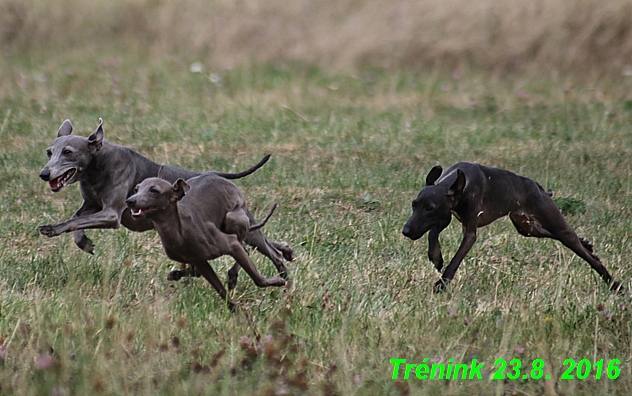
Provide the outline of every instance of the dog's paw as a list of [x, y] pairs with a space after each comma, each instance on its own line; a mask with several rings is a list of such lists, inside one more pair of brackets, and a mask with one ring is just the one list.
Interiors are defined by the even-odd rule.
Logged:
[[593, 253], [594, 246], [591, 241], [585, 238], [579, 238], [580, 241], [584, 248], [590, 252], [591, 253]]
[[443, 279], [440, 279], [435, 283], [434, 288], [434, 293], [440, 293], [445, 291], [446, 290], [448, 281]]
[[434, 266], [440, 274], [443, 268], [444, 262], [442, 257], [438, 257], [440, 258], [437, 261], [433, 260], [431, 261], [433, 262]]
[[284, 242], [280, 242], [277, 246], [278, 248], [281, 252], [285, 260], [289, 261], [293, 261], [293, 250], [288, 243]]
[[169, 272], [167, 276], [167, 280], [172, 281], [178, 281], [185, 277], [199, 277], [202, 275], [191, 266], [187, 266], [186, 264], [182, 264], [180, 269]]
[[277, 267], [278, 272], [278, 276], [286, 280], [286, 282], [289, 278], [289, 275], [286, 267], [284, 266], [286, 265], [281, 265]]
[[48, 237], [52, 237], [60, 235], [60, 233], [56, 230], [56, 226], [52, 224], [48, 224], [46, 225], [42, 225], [38, 227], [41, 234]]
[[267, 279], [267, 282], [269, 286], [285, 287], [288, 283], [285, 279], [284, 279], [280, 277], [274, 276]]
[[229, 291], [231, 291], [235, 289], [237, 284], [238, 274], [238, 272], [235, 272], [229, 271], [227, 279], [227, 286]]
[[84, 236], [77, 244], [78, 247], [85, 252], [93, 255], [94, 253], [94, 245], [91, 239], [87, 237], [84, 234]]
[[178, 281], [184, 276], [183, 273], [185, 271], [181, 270], [175, 270], [168, 273], [167, 278], [168, 281]]
[[619, 293], [623, 293], [625, 292], [625, 288], [622, 286], [620, 282], [614, 281], [611, 283], [610, 290]]

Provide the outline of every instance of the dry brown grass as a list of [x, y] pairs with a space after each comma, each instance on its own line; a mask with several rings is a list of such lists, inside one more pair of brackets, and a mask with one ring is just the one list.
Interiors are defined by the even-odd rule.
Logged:
[[396, 2], [381, 0], [297, 0], [293, 1], [247, 0], [241, 1], [219, 0], [119, 0], [101, 1], [61, 0], [53, 2], [42, 0], [0, 0], [0, 40], [4, 52], [12, 54], [33, 51], [110, 47], [145, 49], [154, 55], [183, 57], [189, 60], [201, 60], [216, 67], [230, 67], [257, 61], [295, 60], [334, 69], [366, 67], [406, 68], [439, 67], [459, 73], [470, 67], [481, 68], [499, 73], [523, 70], [552, 73], [569, 72], [592, 76], [632, 74], [632, 3], [628, 0], [541, 0], [529, 2], [517, 0], [401, 0]]

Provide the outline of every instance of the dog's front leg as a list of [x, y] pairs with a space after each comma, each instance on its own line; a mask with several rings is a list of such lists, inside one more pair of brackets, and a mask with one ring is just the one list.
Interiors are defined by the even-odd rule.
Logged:
[[468, 227], [464, 226], [463, 225], [464, 237], [457, 252], [450, 262], [450, 263], [446, 268], [440, 280], [435, 283], [435, 292], [440, 292], [444, 290], [449, 282], [452, 280], [459, 266], [467, 254], [471, 249], [476, 240], [476, 225]]
[[439, 242], [439, 235], [441, 231], [437, 228], [432, 228], [428, 234], [428, 256], [430, 260], [434, 265], [438, 272], [442, 271], [444, 262], [441, 251], [441, 246]]
[[190, 265], [204, 277], [212, 286], [226, 303], [228, 308], [232, 311], [236, 308], [234, 303], [227, 294], [225, 288], [208, 262], [203, 260], [195, 262], [191, 262]]
[[[39, 226], [39, 231], [44, 235], [50, 237], [57, 236], [63, 233], [89, 229], [116, 229], [120, 227], [122, 214], [126, 208], [125, 201], [125, 193], [119, 189], [111, 189], [101, 200], [101, 204], [98, 208], [85, 202], [82, 206], [72, 218], [64, 222]], [[80, 243], [84, 239], [80, 237]]]
[[[75, 230], [73, 234], [75, 244], [82, 250], [90, 254], [94, 254], [94, 245], [91, 239], [87, 237], [83, 230]], [[73, 216], [72, 218], [76, 218], [79, 217], [93, 214], [99, 211], [99, 209], [89, 205], [85, 200], [82, 205]]]
[[85, 252], [90, 254], [94, 254], [94, 245], [91, 239], [87, 237], [83, 230], [78, 230], [73, 232], [74, 242], [79, 248]]
[[115, 210], [110, 209], [108, 210], [102, 210], [94, 214], [73, 218], [61, 223], [43, 225], [39, 226], [40, 233], [48, 237], [60, 236], [62, 233], [87, 229], [103, 229], [110, 228], [115, 229], [120, 226], [119, 217]]

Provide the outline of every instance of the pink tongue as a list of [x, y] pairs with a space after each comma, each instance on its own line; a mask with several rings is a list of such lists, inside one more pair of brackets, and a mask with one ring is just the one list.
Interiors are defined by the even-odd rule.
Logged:
[[56, 178], [58, 179], [50, 180], [49, 182], [50, 188], [53, 189], [58, 189], [60, 186], [60, 179], [62, 178]]

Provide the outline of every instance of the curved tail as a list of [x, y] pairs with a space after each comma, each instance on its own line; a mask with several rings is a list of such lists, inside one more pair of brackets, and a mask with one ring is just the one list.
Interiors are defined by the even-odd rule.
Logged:
[[271, 154], [267, 154], [255, 165], [250, 168], [240, 172], [236, 173], [232, 173], [212, 172], [216, 175], [223, 178], [231, 180], [242, 178], [251, 174], [263, 166], [270, 158]]
[[271, 217], [273, 214], [278, 205], [276, 202], [271, 209], [269, 213], [263, 221], [257, 224], [251, 225], [249, 229], [249, 231], [254, 231], [258, 230], [264, 226]]

